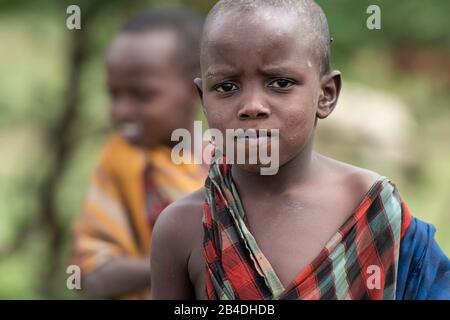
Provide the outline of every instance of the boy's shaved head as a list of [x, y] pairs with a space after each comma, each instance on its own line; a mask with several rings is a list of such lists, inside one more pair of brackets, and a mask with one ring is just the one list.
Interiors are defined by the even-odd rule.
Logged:
[[203, 19], [193, 12], [180, 8], [163, 8], [144, 11], [130, 18], [123, 26], [108, 49], [105, 60], [107, 85], [110, 99], [110, 113], [114, 126], [123, 137], [133, 144], [149, 149], [162, 145], [170, 146], [174, 143], [170, 139], [173, 131], [179, 128], [190, 128], [197, 112], [198, 97], [191, 80], [200, 73], [199, 62], [199, 43], [202, 33]]
[[[202, 39], [202, 51], [210, 40], [210, 33], [213, 26], [221, 23], [219, 20], [229, 13], [253, 13], [265, 10], [270, 14], [274, 14], [278, 11], [288, 15], [294, 15], [298, 22], [297, 28], [303, 31], [301, 35], [305, 40], [310, 41], [310, 45], [317, 56], [321, 74], [325, 74], [330, 71], [330, 46], [331, 40], [327, 20], [325, 14], [315, 1], [311, 0], [220, 0], [209, 13], [205, 23], [204, 33]], [[235, 22], [240, 24], [240, 21]]]
[[199, 45], [203, 23], [203, 18], [195, 12], [182, 8], [160, 8], [158, 9], [152, 9], [139, 13], [128, 20], [121, 28], [121, 33], [130, 34], [144, 33], [148, 31], [161, 31], [168, 30], [173, 32], [177, 38], [176, 40], [178, 47], [179, 59], [188, 75], [191, 77], [198, 75], [199, 67]]

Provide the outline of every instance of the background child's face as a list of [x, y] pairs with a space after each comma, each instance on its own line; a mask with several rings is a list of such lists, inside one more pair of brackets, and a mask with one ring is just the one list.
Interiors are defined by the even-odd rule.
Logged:
[[141, 33], [124, 33], [118, 36], [110, 47], [106, 59], [107, 83], [110, 99], [110, 111], [112, 120], [115, 127], [128, 141], [143, 147], [149, 148], [162, 144], [170, 144], [170, 137], [173, 130], [182, 127], [188, 127], [194, 116], [197, 103], [197, 95], [190, 79], [183, 73], [177, 53], [176, 37], [173, 32], [160, 30]]
[[[281, 166], [300, 152], [308, 142], [312, 141], [318, 103], [321, 91], [320, 77], [318, 60], [314, 55], [307, 39], [308, 35], [301, 32], [301, 25], [291, 16], [284, 14], [272, 14], [263, 10], [251, 13], [226, 13], [219, 23], [212, 25], [202, 56], [202, 86], [205, 112], [210, 127], [219, 129], [223, 132], [228, 128], [280, 129], [279, 145]], [[257, 171], [256, 167], [246, 166], [246, 170]]]

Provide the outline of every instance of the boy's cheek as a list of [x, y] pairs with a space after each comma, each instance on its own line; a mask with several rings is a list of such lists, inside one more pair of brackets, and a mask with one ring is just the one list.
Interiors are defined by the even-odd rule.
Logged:
[[[207, 120], [210, 127], [217, 128], [217, 129], [226, 128], [229, 123], [228, 119], [230, 118], [231, 113], [228, 113], [223, 110], [222, 111], [217, 108], [215, 108], [205, 107], [204, 110], [205, 116]], [[226, 108], [225, 106], [224, 109]]]
[[309, 138], [312, 133], [311, 131], [313, 130], [315, 119], [315, 115], [314, 110], [298, 110], [294, 113], [290, 113], [290, 115], [285, 119], [283, 127], [280, 132], [286, 139], [288, 143], [303, 143]]

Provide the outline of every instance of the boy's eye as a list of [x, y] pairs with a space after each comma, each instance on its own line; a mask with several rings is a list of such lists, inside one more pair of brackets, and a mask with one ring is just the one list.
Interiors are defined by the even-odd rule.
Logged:
[[275, 79], [269, 83], [269, 86], [276, 88], [285, 89], [290, 87], [295, 84], [294, 83], [293, 81], [286, 79]]
[[144, 89], [134, 89], [136, 90], [132, 90], [131, 94], [133, 98], [140, 102], [147, 103], [151, 101], [156, 95], [157, 94], [156, 91]]
[[108, 92], [110, 99], [115, 100], [118, 96], [118, 91], [110, 88], [108, 88]]
[[221, 84], [217, 86], [216, 86], [215, 90], [218, 92], [223, 93], [231, 92], [232, 91], [237, 90], [237, 86], [234, 84], [230, 82], [226, 82]]

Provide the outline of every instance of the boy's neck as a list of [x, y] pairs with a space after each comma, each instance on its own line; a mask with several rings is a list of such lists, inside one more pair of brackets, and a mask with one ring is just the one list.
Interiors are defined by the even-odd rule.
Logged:
[[301, 152], [282, 166], [280, 168], [276, 175], [261, 175], [260, 172], [249, 172], [235, 165], [232, 166], [232, 173], [233, 179], [237, 186], [244, 192], [252, 194], [260, 194], [275, 195], [301, 186], [308, 181], [311, 176], [315, 155], [312, 149], [313, 143], [313, 139], [311, 139]]

